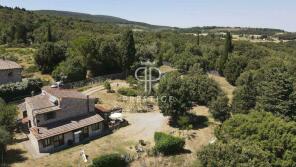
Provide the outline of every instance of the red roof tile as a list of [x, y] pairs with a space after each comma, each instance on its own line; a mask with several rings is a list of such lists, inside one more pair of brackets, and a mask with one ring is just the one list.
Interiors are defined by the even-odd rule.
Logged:
[[[55, 123], [50, 124], [40, 127], [36, 127], [30, 128], [31, 133], [39, 140], [62, 134], [73, 131], [73, 130], [77, 130], [90, 125], [101, 122], [104, 120], [99, 114], [90, 113], [90, 114], [73, 118], [69, 120], [65, 120]], [[38, 134], [38, 130], [39, 128], [39, 132]]]

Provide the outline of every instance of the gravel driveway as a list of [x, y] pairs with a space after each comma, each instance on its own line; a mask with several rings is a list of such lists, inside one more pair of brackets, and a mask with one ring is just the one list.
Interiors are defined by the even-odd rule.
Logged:
[[163, 116], [161, 113], [157, 112], [151, 112], [147, 113], [124, 113], [124, 118], [128, 121], [130, 125], [126, 127], [122, 128], [115, 132], [116, 135], [121, 135], [125, 137], [127, 139], [138, 140], [142, 139], [147, 140], [153, 140], [154, 132], [159, 131], [161, 131], [167, 124], [166, 125], [167, 121], [168, 118]]

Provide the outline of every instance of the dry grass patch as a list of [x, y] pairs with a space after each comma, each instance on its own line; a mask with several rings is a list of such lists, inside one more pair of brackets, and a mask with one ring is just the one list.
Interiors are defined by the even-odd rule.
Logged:
[[208, 74], [209, 78], [210, 78], [217, 82], [218, 84], [222, 90], [227, 96], [230, 100], [231, 103], [233, 98], [233, 93], [235, 89], [234, 85], [233, 87], [229, 82], [227, 82], [225, 78], [217, 75], [212, 74]]

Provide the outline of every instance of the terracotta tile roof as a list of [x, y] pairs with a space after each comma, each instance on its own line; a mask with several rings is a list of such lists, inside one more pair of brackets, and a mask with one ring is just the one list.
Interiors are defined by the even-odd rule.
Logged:
[[59, 98], [64, 98], [68, 97], [73, 98], [86, 99], [87, 97], [87, 96], [75, 90], [71, 89], [54, 88], [49, 87], [51, 86], [46, 86], [41, 89], [48, 93]]
[[[101, 122], [104, 120], [100, 115], [92, 113], [90, 113], [90, 114], [73, 118], [69, 120], [65, 120], [58, 122], [50, 124], [40, 127], [36, 127], [30, 128], [30, 130], [35, 137], [39, 140], [62, 134], [73, 131], [73, 130], [77, 130], [90, 125]], [[39, 128], [39, 132], [38, 134], [38, 130]]]
[[22, 67], [18, 64], [15, 62], [8, 60], [6, 60], [0, 59], [0, 70], [15, 69], [21, 69]]
[[25, 102], [29, 105], [33, 112], [33, 114], [40, 114], [48, 112], [60, 110], [61, 108], [50, 101], [49, 96], [44, 94], [41, 94], [36, 96], [25, 98]]

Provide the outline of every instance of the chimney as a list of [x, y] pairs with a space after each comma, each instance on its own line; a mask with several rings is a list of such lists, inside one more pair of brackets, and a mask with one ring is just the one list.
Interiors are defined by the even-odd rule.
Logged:
[[37, 130], [38, 134], [42, 134], [40, 132], [40, 129], [38, 127]]

